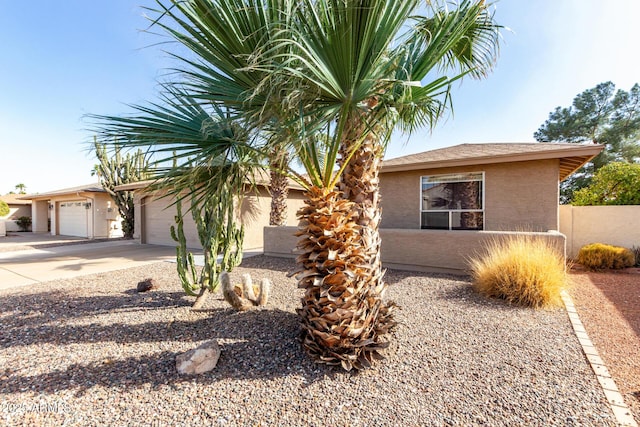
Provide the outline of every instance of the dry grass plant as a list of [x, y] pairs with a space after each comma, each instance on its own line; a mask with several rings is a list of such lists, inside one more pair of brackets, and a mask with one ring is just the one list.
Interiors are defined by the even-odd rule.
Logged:
[[548, 308], [562, 306], [561, 291], [568, 286], [568, 282], [564, 257], [554, 245], [552, 241], [533, 235], [523, 233], [492, 239], [485, 247], [483, 253], [470, 259], [473, 282], [475, 289], [486, 296], [500, 298], [514, 304], [536, 308]]
[[629, 267], [633, 267], [636, 263], [636, 258], [633, 252], [627, 248], [599, 243], [593, 243], [582, 247], [578, 253], [577, 262], [590, 270], [615, 269], [620, 269]]

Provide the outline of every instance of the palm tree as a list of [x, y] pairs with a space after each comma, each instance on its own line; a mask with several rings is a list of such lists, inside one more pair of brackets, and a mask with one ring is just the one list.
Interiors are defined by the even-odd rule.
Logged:
[[18, 194], [26, 194], [26, 185], [22, 183], [20, 183], [16, 185], [15, 188], [18, 192]]
[[[339, 365], [348, 370], [367, 367], [387, 344], [382, 337], [393, 328], [392, 304], [382, 302], [386, 287], [380, 260], [380, 202], [378, 177], [384, 153], [393, 128], [409, 132], [421, 126], [433, 126], [451, 104], [450, 85], [464, 76], [483, 77], [491, 68], [497, 55], [499, 28], [495, 23], [490, 8], [483, 0], [462, 0], [455, 6], [431, 2], [422, 10], [418, 0], [171, 0], [168, 7], [159, 0], [156, 23], [196, 56], [175, 55], [185, 65], [181, 71], [187, 90], [198, 100], [224, 106], [262, 141], [259, 151], [294, 152], [305, 167], [307, 177], [295, 176], [307, 189], [307, 206], [298, 213], [301, 220], [298, 285], [306, 290], [299, 312], [303, 328], [302, 345], [320, 362]], [[327, 138], [314, 137], [322, 130]]]
[[[259, 123], [263, 136], [269, 140], [269, 148], [264, 150], [270, 166], [270, 182], [269, 191], [272, 197], [270, 217], [270, 225], [284, 225], [286, 221], [287, 197], [289, 183], [286, 174], [290, 158], [287, 137], [294, 134], [286, 129], [291, 125], [285, 122], [278, 100], [282, 96], [276, 92], [268, 93], [269, 108], [264, 108], [267, 104], [264, 96], [259, 96], [255, 88], [264, 83], [269, 71], [254, 66], [259, 51], [270, 42], [270, 37], [274, 36], [287, 27], [296, 3], [289, 0], [191, 0], [184, 2], [172, 0], [165, 2], [157, 0], [158, 8], [147, 8], [149, 12], [158, 16], [153, 22], [195, 55], [195, 60], [184, 55], [172, 54], [174, 58], [187, 65], [189, 69], [183, 70], [193, 96], [217, 105], [223, 105], [231, 112], [243, 111], [246, 116]], [[283, 44], [275, 48], [271, 46], [270, 55], [287, 55], [291, 49], [291, 45]], [[162, 17], [169, 18], [175, 25], [163, 22]]]
[[[414, 20], [411, 28], [407, 29], [419, 1], [377, 1], [307, 0], [302, 3], [289, 38], [295, 40], [299, 48], [294, 55], [272, 69], [269, 86], [284, 88], [293, 100], [292, 110], [304, 108], [309, 114], [333, 124], [333, 144], [329, 151], [340, 169], [335, 175], [327, 168], [309, 193], [308, 208], [300, 214], [305, 227], [299, 247], [303, 252], [298, 259], [302, 266], [298, 284], [307, 290], [300, 312], [304, 329], [303, 344], [314, 357], [327, 363], [341, 364], [345, 369], [367, 367], [385, 344], [380, 337], [393, 326], [389, 308], [382, 303], [385, 286], [380, 259], [380, 238], [378, 230], [381, 216], [378, 177], [386, 144], [394, 127], [410, 131], [417, 125], [434, 125], [448, 101], [450, 83], [468, 73], [479, 78], [488, 72], [496, 58], [499, 32], [488, 7], [483, 1], [463, 1], [452, 11], [432, 3], [428, 15]], [[455, 72], [450, 79], [441, 75], [447, 71]]]

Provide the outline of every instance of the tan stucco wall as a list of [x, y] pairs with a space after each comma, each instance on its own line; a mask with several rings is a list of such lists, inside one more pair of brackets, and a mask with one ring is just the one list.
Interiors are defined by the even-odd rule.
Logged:
[[[245, 225], [244, 249], [254, 249], [263, 247], [263, 228], [268, 225], [271, 201], [271, 197], [266, 188], [260, 187], [258, 193], [252, 192], [244, 197], [239, 216], [240, 222]], [[136, 219], [135, 223], [134, 238], [139, 239], [142, 243], [146, 243], [143, 238], [145, 225], [143, 219], [145, 215], [145, 203], [149, 203], [153, 200], [159, 200], [138, 190], [135, 195], [135, 213]], [[287, 202], [287, 225], [297, 225], [298, 221], [296, 217], [297, 210], [303, 205], [304, 197], [301, 190], [290, 190]], [[187, 238], [187, 246], [192, 249], [201, 249], [194, 223], [190, 213], [186, 213], [184, 224], [185, 237]], [[171, 224], [167, 223], [166, 230], [167, 237], [165, 241], [173, 246], [174, 242], [169, 237]], [[168, 199], [162, 199], [161, 205], [169, 206], [174, 200]], [[175, 209], [170, 207], [167, 211], [174, 216]], [[184, 206], [183, 211], [188, 210]]]
[[[265, 187], [260, 187], [258, 194], [250, 194], [243, 199], [241, 214], [241, 223], [245, 225], [245, 231], [244, 248], [247, 249], [263, 248], [263, 228], [269, 224], [271, 205], [271, 197]], [[304, 198], [302, 191], [296, 190], [290, 190], [287, 201], [287, 214], [286, 225], [297, 225], [298, 221], [296, 217], [296, 213], [303, 204]]]
[[558, 159], [484, 165], [399, 172], [382, 173], [380, 178], [382, 213], [381, 228], [420, 229], [420, 176], [466, 172], [485, 172], [485, 211], [484, 215], [485, 231], [539, 231], [558, 230], [559, 163]]
[[567, 250], [569, 258], [575, 258], [582, 246], [592, 243], [602, 243], [625, 247], [640, 246], [640, 206], [581, 206], [561, 205], [560, 210], [560, 231], [567, 236]]
[[5, 225], [6, 231], [19, 231], [20, 229], [15, 221], [20, 217], [25, 216], [32, 217], [32, 212], [31, 205], [23, 205], [9, 204], [9, 214], [0, 218], [0, 220], [5, 220]]
[[49, 203], [46, 201], [40, 201], [34, 200], [31, 207], [32, 215], [32, 231], [35, 233], [46, 233], [50, 230], [48, 228], [49, 208]]
[[98, 193], [94, 195], [93, 208], [94, 238], [120, 237], [122, 235], [121, 230], [121, 218], [118, 214], [117, 207], [111, 196], [105, 193]]
[[[471, 231], [463, 232], [455, 231], [435, 230], [381, 229], [380, 233], [382, 241], [381, 252], [381, 258], [385, 267], [398, 269], [466, 274], [468, 268], [467, 261], [469, 257], [481, 252], [484, 245], [492, 239], [503, 238], [516, 233], [510, 232]], [[294, 248], [299, 238], [295, 237], [296, 227], [264, 227], [264, 253], [269, 256], [284, 257], [295, 257]], [[565, 236], [557, 232], [553, 233], [525, 233], [550, 240], [561, 254], [565, 254]]]

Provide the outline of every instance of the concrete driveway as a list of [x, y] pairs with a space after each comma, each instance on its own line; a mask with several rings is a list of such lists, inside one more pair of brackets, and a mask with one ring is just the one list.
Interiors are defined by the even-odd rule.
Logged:
[[48, 281], [73, 277], [134, 267], [155, 262], [175, 260], [175, 248], [171, 247], [151, 245], [142, 245], [132, 241], [121, 240], [107, 242], [91, 243], [14, 251], [0, 252], [0, 290], [20, 286], [31, 285]]

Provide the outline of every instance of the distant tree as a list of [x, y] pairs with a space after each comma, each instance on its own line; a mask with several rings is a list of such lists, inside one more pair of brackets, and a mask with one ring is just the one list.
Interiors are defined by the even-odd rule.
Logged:
[[552, 142], [579, 143], [590, 142], [605, 145], [604, 151], [561, 184], [561, 203], [569, 203], [573, 200], [574, 192], [589, 185], [595, 172], [612, 161], [622, 161], [633, 163], [640, 161], [640, 86], [636, 83], [629, 92], [622, 90], [615, 91], [615, 85], [611, 82], [605, 82], [583, 92], [575, 97], [571, 106], [566, 108], [557, 107], [545, 122], [533, 135], [538, 142]]
[[18, 192], [18, 194], [26, 194], [26, 185], [22, 183], [20, 183], [16, 185], [15, 188]]
[[116, 187], [120, 185], [141, 181], [148, 178], [149, 161], [144, 153], [140, 150], [122, 155], [120, 147], [116, 146], [114, 150], [113, 156], [109, 156], [107, 149], [105, 144], [101, 144], [94, 138], [94, 145], [96, 156], [100, 163], [95, 165], [92, 171], [92, 175], [97, 175], [104, 189], [110, 194], [119, 210], [122, 219], [122, 226], [124, 237], [129, 239], [133, 237], [135, 219], [134, 214], [134, 196], [133, 191], [117, 191]]
[[596, 172], [590, 185], [575, 192], [574, 199], [572, 204], [580, 206], [591, 205], [640, 205], [640, 164], [633, 164], [622, 162], [612, 162], [602, 167]]
[[0, 217], [2, 217], [6, 216], [10, 213], [10, 209], [8, 205], [5, 201], [1, 200], [0, 201]]

